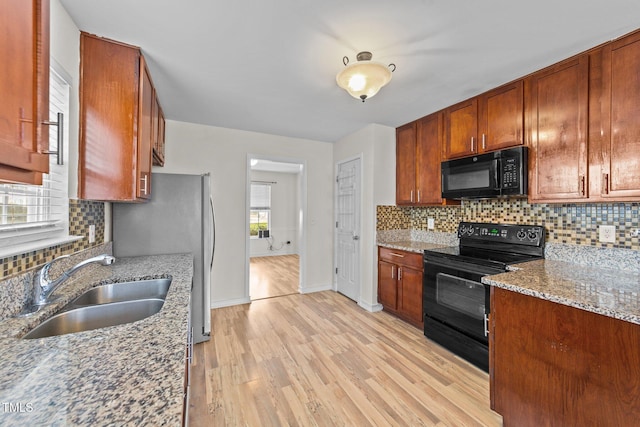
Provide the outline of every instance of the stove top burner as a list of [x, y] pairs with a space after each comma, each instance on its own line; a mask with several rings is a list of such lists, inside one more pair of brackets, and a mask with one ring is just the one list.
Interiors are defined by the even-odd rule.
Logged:
[[459, 246], [439, 248], [425, 251], [425, 257], [429, 255], [455, 259], [481, 265], [485, 265], [504, 270], [509, 265], [541, 258], [544, 256], [544, 228], [540, 226], [525, 226], [521, 225], [461, 222], [458, 228]]

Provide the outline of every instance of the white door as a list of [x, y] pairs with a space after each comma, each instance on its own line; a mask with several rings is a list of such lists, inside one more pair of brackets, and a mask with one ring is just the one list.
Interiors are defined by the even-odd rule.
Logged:
[[355, 301], [359, 301], [360, 285], [359, 280], [360, 254], [360, 158], [338, 164], [337, 173], [336, 210], [336, 273], [337, 291]]

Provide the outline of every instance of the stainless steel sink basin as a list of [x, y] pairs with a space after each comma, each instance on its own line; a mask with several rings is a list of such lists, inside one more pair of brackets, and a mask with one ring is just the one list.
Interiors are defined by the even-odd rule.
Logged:
[[30, 339], [47, 337], [72, 333], [129, 323], [143, 319], [159, 312], [164, 303], [164, 299], [142, 299], [89, 306], [66, 311], [53, 316], [25, 335], [23, 339]]
[[67, 307], [92, 305], [143, 299], [165, 299], [171, 283], [171, 279], [154, 279], [150, 280], [146, 280], [104, 285], [90, 289], [70, 303]]

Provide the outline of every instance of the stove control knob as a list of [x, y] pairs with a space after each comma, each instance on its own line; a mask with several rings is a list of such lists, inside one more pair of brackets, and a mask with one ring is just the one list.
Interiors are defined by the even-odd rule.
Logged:
[[532, 241], [536, 240], [538, 238], [538, 234], [536, 230], [534, 229], [532, 230], [530, 230], [527, 234], [528, 239]]
[[472, 226], [470, 226], [468, 230], [468, 235], [470, 236], [474, 234], [475, 230], [476, 229]]
[[461, 225], [459, 230], [459, 234], [462, 235], [466, 234], [467, 230], [466, 226], [465, 225]]
[[527, 237], [527, 233], [523, 230], [525, 229], [521, 229], [517, 232], [516, 237], [520, 240], [522, 240], [526, 238]]

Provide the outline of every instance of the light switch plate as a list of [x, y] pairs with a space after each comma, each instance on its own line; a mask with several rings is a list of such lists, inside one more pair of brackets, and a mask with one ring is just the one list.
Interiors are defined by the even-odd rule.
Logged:
[[434, 218], [428, 218], [427, 221], [427, 229], [430, 230], [434, 230], [435, 226], [435, 222]]
[[615, 226], [611, 225], [600, 225], [599, 228], [599, 242], [604, 243], [615, 243]]
[[89, 238], [89, 243], [94, 243], [95, 241], [95, 225], [93, 224], [92, 223], [89, 227], [89, 233], [88, 240]]

